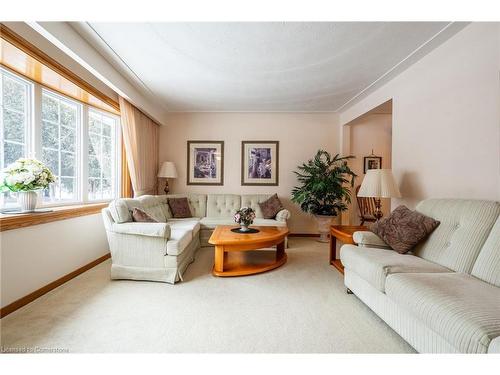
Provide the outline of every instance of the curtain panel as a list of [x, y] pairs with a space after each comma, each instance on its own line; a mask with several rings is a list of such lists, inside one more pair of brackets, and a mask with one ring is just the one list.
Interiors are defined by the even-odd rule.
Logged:
[[155, 195], [157, 192], [157, 175], [159, 163], [158, 159], [159, 149], [159, 125], [123, 98], [120, 96], [119, 101], [120, 106], [122, 131], [130, 177], [134, 193], [134, 197], [150, 194]]

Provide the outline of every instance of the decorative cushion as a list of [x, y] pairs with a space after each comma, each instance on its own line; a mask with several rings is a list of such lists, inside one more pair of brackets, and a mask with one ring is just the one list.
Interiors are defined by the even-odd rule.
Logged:
[[276, 193], [270, 197], [270, 198], [263, 202], [259, 203], [259, 205], [263, 214], [264, 219], [273, 219], [276, 217], [277, 213], [283, 209], [283, 206]]
[[183, 197], [185, 198], [169, 198], [168, 200], [168, 204], [174, 218], [187, 218], [192, 217], [192, 216], [187, 198]]
[[135, 222], [157, 222], [156, 220], [151, 217], [145, 212], [142, 210], [138, 208], [134, 208], [132, 211], [131, 216], [132, 214], [132, 220]]
[[373, 224], [368, 228], [381, 238], [394, 250], [401, 254], [407, 253], [431, 233], [438, 226], [440, 222], [415, 211], [412, 211], [403, 205], [396, 208], [388, 217], [384, 218]]

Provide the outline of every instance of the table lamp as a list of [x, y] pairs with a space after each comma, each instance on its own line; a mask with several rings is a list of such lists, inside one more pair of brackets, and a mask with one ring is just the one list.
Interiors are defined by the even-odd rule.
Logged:
[[166, 182], [164, 190], [167, 195], [169, 193], [169, 189], [168, 178], [177, 178], [177, 171], [174, 163], [169, 161], [165, 161], [167, 162], [163, 162], [159, 170], [157, 177], [166, 179]]
[[367, 171], [357, 195], [359, 197], [368, 197], [375, 198], [375, 210], [374, 215], [377, 221], [383, 216], [381, 209], [381, 198], [400, 198], [401, 194], [390, 169], [371, 169]]

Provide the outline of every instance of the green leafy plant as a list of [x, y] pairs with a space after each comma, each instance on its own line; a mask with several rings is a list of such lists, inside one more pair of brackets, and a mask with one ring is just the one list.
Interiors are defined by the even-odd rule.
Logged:
[[299, 204], [303, 211], [317, 215], [323, 215], [336, 216], [347, 209], [348, 205], [351, 201], [351, 191], [348, 186], [353, 187], [356, 174], [348, 167], [347, 160], [355, 157], [349, 156], [342, 157], [338, 154], [333, 157], [325, 150], [319, 150], [314, 158], [303, 164], [297, 167], [299, 169], [295, 173], [301, 186], [294, 187], [292, 191], [292, 202]]

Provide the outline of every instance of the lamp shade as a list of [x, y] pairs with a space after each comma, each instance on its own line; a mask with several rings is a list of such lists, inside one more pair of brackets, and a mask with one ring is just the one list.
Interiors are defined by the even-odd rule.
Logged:
[[179, 175], [177, 175], [177, 171], [174, 163], [173, 162], [165, 161], [167, 162], [163, 162], [159, 170], [157, 177], [166, 178], [175, 178]]
[[357, 195], [359, 197], [391, 198], [400, 198], [401, 194], [390, 169], [371, 169], [367, 171]]

